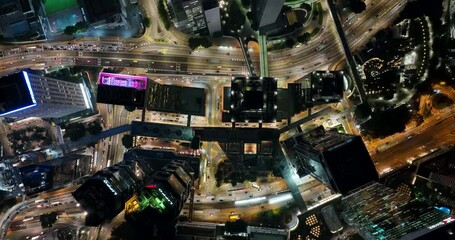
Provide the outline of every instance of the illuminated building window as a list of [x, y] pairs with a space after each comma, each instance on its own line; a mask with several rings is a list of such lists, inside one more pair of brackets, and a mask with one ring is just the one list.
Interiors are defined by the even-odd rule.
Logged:
[[244, 146], [244, 154], [257, 154], [257, 144], [255, 143], [245, 143]]

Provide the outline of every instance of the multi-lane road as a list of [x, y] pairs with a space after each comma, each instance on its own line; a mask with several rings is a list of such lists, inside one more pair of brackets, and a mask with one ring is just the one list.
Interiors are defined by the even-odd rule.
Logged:
[[[191, 51], [185, 46], [176, 45], [172, 42], [147, 42], [148, 44], [143, 45], [135, 39], [117, 39], [117, 42], [124, 46], [121, 52], [112, 51], [105, 45], [112, 46], [112, 38], [86, 38], [69, 42], [38, 44], [22, 46], [19, 54], [2, 54], [6, 57], [0, 58], [0, 64], [4, 67], [3, 71], [11, 71], [44, 63], [46, 67], [64, 65], [111, 66], [149, 68], [152, 72], [226, 76], [240, 74], [245, 72], [245, 65], [240, 48], [214, 48]], [[319, 69], [326, 69], [334, 65], [344, 58], [336, 37], [336, 33], [329, 17], [326, 26], [320, 35], [307, 45], [273, 52], [269, 52], [269, 71], [270, 75], [286, 80], [294, 80], [309, 72]], [[367, 1], [369, 5], [368, 9], [353, 19], [345, 19], [345, 29], [349, 43], [354, 50], [364, 45], [375, 32], [392, 23], [398, 13], [404, 6], [405, 0], [397, 1], [376, 1]], [[43, 49], [39, 46], [50, 46], [72, 46], [72, 49], [56, 50]], [[71, 50], [81, 42], [90, 47], [91, 51], [86, 48], [82, 50]], [[252, 52], [252, 58], [256, 68], [259, 66], [258, 53]], [[323, 43], [324, 47], [316, 52], [316, 48]], [[25, 49], [32, 46], [37, 46], [37, 49]], [[375, 18], [380, 18], [380, 21], [370, 21]]]
[[[78, 39], [69, 42], [34, 44], [13, 47], [20, 49], [10, 52], [2, 45], [3, 56], [0, 60], [0, 72], [9, 72], [29, 67], [39, 68], [65, 65], [126, 67], [127, 68], [147, 69], [150, 74], [179, 74], [191, 76], [220, 76], [243, 75], [247, 71], [241, 50], [236, 46], [220, 46], [194, 51], [185, 46], [186, 36], [178, 33], [158, 33], [156, 24], [152, 24], [144, 36], [139, 39], [97, 38]], [[269, 74], [283, 80], [294, 80], [314, 70], [329, 69], [344, 59], [332, 21], [328, 16], [327, 6], [323, 5], [326, 23], [319, 36], [307, 44], [295, 48], [269, 52]], [[263, 190], [252, 193], [219, 193], [205, 192], [195, 198], [196, 209], [200, 210], [194, 216], [195, 220], [225, 221], [233, 213], [241, 212], [247, 218], [267, 209], [274, 209], [288, 204], [287, 201], [271, 204], [261, 202], [240, 208], [235, 205], [234, 201], [258, 198], [270, 198], [279, 191], [288, 189], [282, 180], [263, 185]], [[392, 23], [407, 1], [367, 0], [367, 10], [355, 16], [349, 16], [342, 21], [351, 49], [356, 50], [363, 46], [376, 32]], [[423, 129], [416, 136], [372, 158], [379, 162], [378, 169], [401, 163], [406, 151], [417, 145], [424, 144], [429, 148], [436, 144], [436, 137], [429, 133], [429, 129]], [[101, 113], [106, 121], [107, 127], [114, 127], [126, 123], [129, 115], [130, 120], [137, 115], [127, 114], [123, 107], [117, 107], [111, 111], [107, 106], [99, 106]], [[212, 97], [209, 104], [208, 124], [220, 124], [217, 120], [217, 92], [223, 83], [216, 80], [208, 83]], [[121, 136], [110, 139], [103, 145], [98, 143], [99, 159], [121, 159], [122, 150], [103, 151], [104, 147], [111, 145], [119, 145]], [[449, 129], [454, 126], [448, 117], [428, 124], [446, 139], [453, 139], [453, 131]], [[15, 206], [13, 210], [4, 215], [0, 222], [2, 228], [8, 226], [18, 213], [34, 207], [27, 201]], [[152, 1], [147, 1], [144, 7], [150, 16], [154, 16], [157, 23], [161, 24], [157, 17], [156, 8]], [[259, 69], [258, 53], [253, 50], [251, 54], [255, 68]], [[315, 192], [305, 189], [300, 189], [305, 199], [311, 198]], [[154, 42], [154, 37], [168, 37], [171, 42]], [[213, 179], [213, 160], [208, 175]], [[106, 166], [108, 162], [100, 160], [100, 167]], [[59, 46], [57, 50], [44, 46]], [[213, 191], [213, 187], [208, 187], [206, 191]], [[268, 190], [266, 186], [274, 186]], [[113, 48], [113, 41], [117, 48]]]
[[379, 173], [385, 173], [391, 169], [396, 169], [408, 164], [406, 160], [420, 155], [425, 153], [429, 153], [431, 149], [439, 148], [442, 146], [447, 146], [455, 143], [455, 110], [452, 108], [445, 108], [436, 116], [426, 119], [425, 123], [418, 127], [394, 137], [393, 141], [398, 142], [396, 145], [376, 154], [372, 155], [372, 159], [377, 163], [376, 167]]

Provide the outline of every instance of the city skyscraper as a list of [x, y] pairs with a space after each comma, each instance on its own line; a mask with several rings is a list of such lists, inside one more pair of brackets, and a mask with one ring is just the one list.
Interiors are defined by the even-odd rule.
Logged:
[[227, 120], [229, 119], [232, 122], [272, 122], [276, 121], [277, 111], [277, 83], [276, 79], [268, 77], [235, 77], [231, 79], [230, 106], [229, 114], [224, 114], [222, 119]]
[[158, 171], [154, 173], [152, 177], [131, 199], [127, 201], [125, 207], [126, 207], [125, 218], [128, 221], [136, 223], [145, 222], [150, 218], [157, 219], [174, 219], [182, 209], [184, 204], [190, 196], [193, 180], [191, 173], [193, 171], [189, 165], [183, 161], [174, 160]]
[[360, 136], [345, 134], [332, 131], [327, 131], [321, 126], [307, 132], [297, 134], [286, 140], [284, 144], [288, 156], [292, 156], [292, 160], [297, 169], [297, 173], [301, 176], [309, 174], [322, 182], [334, 191], [344, 195], [368, 183], [378, 180], [378, 174], [367, 150]]
[[447, 225], [452, 224], [455, 220], [452, 216], [407, 195], [403, 192], [394, 190], [379, 183], [375, 182], [370, 185], [364, 187], [358, 191], [343, 198], [342, 203], [343, 217], [347, 223], [357, 229], [362, 236], [366, 239], [400, 239], [404, 240], [419, 239], [444, 239], [442, 238], [433, 238], [433, 233], [442, 229]]
[[113, 218], [124, 209], [126, 201], [134, 195], [137, 189], [140, 189], [154, 171], [150, 162], [140, 159], [133, 160], [125, 160], [117, 164], [99, 171], [92, 176], [73, 193], [74, 197], [87, 212], [86, 223], [87, 226], [97, 226], [106, 220]]
[[266, 26], [275, 22], [283, 6], [284, 2], [284, 0], [256, 0], [258, 1], [253, 1], [254, 7], [257, 13], [257, 21], [259, 25], [257, 26], [261, 27]]
[[82, 83], [75, 83], [42, 76], [29, 73], [25, 71], [23, 71], [0, 78], [0, 117], [9, 117], [26, 118], [31, 117], [58, 118], [87, 109], [92, 107], [87, 87]]

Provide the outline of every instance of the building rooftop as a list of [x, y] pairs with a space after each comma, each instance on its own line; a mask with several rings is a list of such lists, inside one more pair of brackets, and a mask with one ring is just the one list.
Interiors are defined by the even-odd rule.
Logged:
[[360, 136], [345, 134], [331, 131], [325, 132], [322, 126], [301, 134], [297, 134], [284, 141], [284, 145], [288, 154], [296, 155], [295, 161], [297, 161], [298, 168], [302, 169], [299, 175], [310, 174], [318, 179], [335, 191], [342, 194], [346, 194], [355, 189], [373, 181], [378, 181], [378, 176], [375, 167], [365, 146]]
[[339, 134], [337, 133], [333, 134], [329, 132], [326, 132], [320, 125], [320, 127], [308, 132], [305, 136], [302, 136], [306, 144], [310, 145], [312, 148], [318, 151], [323, 151], [336, 146], [340, 144], [344, 144], [346, 140], [352, 138], [353, 136], [354, 135], [343, 134]]
[[311, 73], [311, 90], [312, 94], [311, 98], [313, 102], [320, 102], [324, 103], [333, 102], [338, 102], [342, 100], [344, 88], [343, 77], [343, 73], [339, 71], [316, 71]]
[[21, 72], [5, 76], [0, 78], [0, 116], [8, 114], [32, 107], [36, 105], [36, 101], [33, 95], [30, 82], [28, 78], [28, 74], [25, 72]]
[[84, 8], [86, 10], [88, 19], [91, 23], [104, 20], [112, 16], [121, 12], [121, 8], [120, 3], [118, 0], [99, 0], [95, 1], [91, 0], [83, 0]]
[[442, 226], [452, 221], [449, 215], [443, 212], [416, 200], [401, 192], [398, 192], [379, 183], [374, 183], [342, 199], [343, 215], [348, 224], [358, 229], [361, 235], [367, 239], [414, 239]]
[[20, 0], [18, 1], [20, 5], [23, 12], [27, 12], [32, 10], [29, 0]]
[[20, 10], [18, 4], [13, 0], [2, 0], [4, 1], [0, 1], [0, 16], [13, 13], [18, 10]]
[[155, 111], [174, 112], [178, 113], [195, 115], [200, 116], [205, 116], [206, 99], [205, 92], [205, 88], [198, 88], [178, 86], [169, 85], [165, 85], [154, 82], [153, 81], [150, 85], [149, 99], [148, 100], [147, 109]]
[[24, 19], [8, 24], [10, 25], [9, 30], [9, 34], [15, 37], [28, 33], [30, 30], [30, 25], [28, 21]]
[[262, 77], [236, 77], [231, 80], [231, 85], [229, 113], [223, 112], [223, 121], [226, 121], [229, 116], [231, 122], [271, 122], [276, 121], [277, 113], [277, 82], [274, 78]]
[[114, 104], [119, 105], [129, 106], [142, 107], [144, 104], [145, 90], [140, 90], [133, 88], [128, 88], [116, 86], [103, 85], [99, 85], [97, 91], [97, 102], [102, 103]]

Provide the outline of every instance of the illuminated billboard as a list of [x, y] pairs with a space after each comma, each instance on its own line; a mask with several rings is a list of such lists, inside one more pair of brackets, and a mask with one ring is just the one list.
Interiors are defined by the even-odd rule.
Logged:
[[154, 184], [147, 184], [143, 190], [139, 195], [134, 194], [133, 197], [128, 200], [125, 204], [125, 210], [127, 215], [132, 214], [136, 212], [140, 212], [149, 207], [150, 207], [156, 210], [160, 213], [164, 213], [168, 208], [174, 204], [174, 203], [163, 190]]
[[120, 74], [115, 74], [111, 73], [101, 72], [99, 75], [98, 81], [98, 85], [104, 85], [120, 87], [131, 88], [145, 90], [147, 86], [147, 77], [141, 76], [136, 76]]
[[102, 72], [101, 72], [98, 79], [97, 100], [98, 103], [104, 103], [128, 106], [139, 107], [144, 107], [145, 94], [147, 87], [147, 77], [141, 76], [135, 76]]

